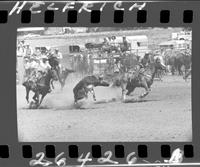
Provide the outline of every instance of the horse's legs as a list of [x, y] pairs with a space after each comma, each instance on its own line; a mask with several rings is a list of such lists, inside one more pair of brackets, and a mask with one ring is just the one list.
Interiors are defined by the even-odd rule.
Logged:
[[55, 88], [53, 84], [53, 81], [55, 80], [52, 80], [50, 81], [52, 89], [54, 89]]
[[157, 75], [157, 76], [160, 81], [162, 81], [162, 76], [163, 74], [161, 70], [158, 70]]
[[43, 100], [46, 95], [47, 94], [42, 94], [42, 96], [40, 100], [39, 104], [40, 106]]
[[64, 75], [62, 78], [62, 80], [63, 86], [62, 84], [61, 89], [63, 89], [65, 85], [66, 80], [69, 74], [69, 73], [65, 74]]
[[126, 99], [126, 89], [127, 83], [121, 83], [122, 95], [122, 100], [125, 101]]
[[93, 100], [96, 101], [96, 95], [95, 97], [94, 87], [93, 86], [89, 88], [84, 86], [85, 93], [86, 99], [88, 95], [87, 95], [89, 91], [93, 96]]
[[26, 87], [26, 98], [28, 104], [29, 102], [29, 96], [30, 88]]
[[60, 75], [60, 68], [58, 66], [55, 70], [57, 74], [58, 79], [61, 85], [61, 87], [63, 87], [63, 83], [61, 78]]
[[172, 64], [171, 69], [172, 76], [173, 75], [175, 75], [175, 68]]
[[37, 94], [35, 93], [32, 99], [36, 101], [37, 101]]
[[34, 93], [36, 94], [33, 96], [33, 101], [34, 99], [36, 104], [37, 103], [38, 105], [39, 101], [39, 92], [38, 91]]
[[186, 82], [187, 78], [186, 75], [187, 77], [187, 69], [185, 68], [183, 76], [183, 78]]
[[128, 93], [127, 91], [126, 95], [130, 95], [135, 89], [137, 87], [132, 87], [134, 88], [128, 89]]
[[147, 83], [146, 82], [142, 84], [142, 88], [143, 86], [145, 88], [145, 92], [138, 97], [143, 98], [149, 94], [150, 90], [148, 87]]
[[61, 90], [64, 88], [66, 79], [67, 78], [63, 79], [61, 87]]
[[65, 84], [63, 80], [62, 82], [61, 86], [61, 90], [63, 90]]
[[184, 78], [186, 82], [187, 80], [187, 79], [191, 73], [191, 70], [187, 71], [187, 72], [183, 78], [183, 80]]
[[162, 81], [163, 81], [162, 78], [164, 74], [163, 75], [162, 71], [159, 71], [159, 80]]
[[181, 68], [180, 64], [178, 67], [178, 72], [180, 76], [183, 74]]
[[93, 100], [96, 101], [96, 98], [95, 93], [93, 88], [92, 88], [89, 90], [93, 96]]

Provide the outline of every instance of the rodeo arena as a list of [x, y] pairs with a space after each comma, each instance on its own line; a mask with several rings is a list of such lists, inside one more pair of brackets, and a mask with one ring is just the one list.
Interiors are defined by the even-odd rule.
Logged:
[[152, 28], [127, 30], [97, 31], [88, 32], [88, 28], [18, 28], [17, 47], [16, 78], [17, 100], [18, 136], [20, 142], [56, 142], [89, 141], [159, 141], [192, 141], [191, 80], [192, 58], [192, 31], [179, 28]]

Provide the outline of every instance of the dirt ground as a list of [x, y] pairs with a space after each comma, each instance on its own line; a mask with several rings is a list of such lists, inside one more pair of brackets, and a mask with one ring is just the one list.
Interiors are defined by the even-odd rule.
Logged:
[[[120, 88], [100, 87], [96, 87], [95, 89], [97, 100], [96, 104], [92, 99], [91, 94], [88, 100], [83, 101], [80, 109], [74, 107], [72, 89], [75, 84], [67, 84], [64, 90], [60, 92], [60, 86], [56, 84], [56, 89], [52, 91], [52, 93], [47, 95], [40, 109], [29, 109], [25, 99], [25, 88], [19, 85], [17, 87], [17, 99], [18, 109], [17, 113], [18, 119], [18, 131], [19, 141], [24, 142], [59, 142], [82, 141], [136, 141], [192, 141], [191, 96], [191, 80], [185, 82], [182, 77], [174, 76], [165, 76], [163, 82], [159, 81], [154, 82], [151, 93], [142, 102], [122, 103], [120, 100], [121, 92]], [[137, 96], [144, 91], [142, 88], [137, 88], [131, 98]], [[105, 102], [113, 98], [116, 98], [116, 101]]]

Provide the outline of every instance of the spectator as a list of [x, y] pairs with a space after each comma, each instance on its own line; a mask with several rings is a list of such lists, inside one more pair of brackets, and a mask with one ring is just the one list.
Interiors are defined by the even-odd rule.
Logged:
[[90, 53], [88, 60], [89, 58], [89, 74], [93, 74], [93, 65], [94, 67], [92, 55]]
[[17, 56], [23, 56], [24, 52], [23, 53], [23, 48], [20, 46], [18, 46], [17, 49]]
[[111, 45], [115, 47], [116, 47], [116, 38], [117, 37], [113, 36], [111, 38]]
[[54, 54], [54, 57], [58, 57], [56, 58], [60, 60], [63, 59], [62, 53], [60, 52], [59, 51], [56, 47]]
[[49, 57], [53, 55], [51, 48], [52, 47], [46, 47], [46, 51], [45, 52], [41, 52], [42, 55], [47, 55]]
[[124, 37], [123, 35], [123, 46], [121, 47], [121, 51], [124, 52], [128, 51], [129, 49], [128, 42], [125, 35]]
[[155, 56], [154, 57], [154, 61], [159, 60], [161, 63], [162, 64], [164, 65], [165, 64], [164, 61], [163, 56], [157, 55]]
[[35, 52], [36, 57], [41, 57], [41, 53], [40, 49], [36, 49]]
[[25, 42], [25, 41], [23, 40], [19, 42], [19, 45], [23, 51], [24, 53], [26, 49]]
[[103, 45], [105, 46], [109, 45], [107, 44], [109, 43], [107, 38], [104, 38]]
[[117, 57], [114, 65], [114, 73], [116, 74], [120, 73], [121, 65], [119, 57], [118, 59]]
[[33, 53], [33, 49], [31, 48], [29, 44], [27, 45], [26, 46], [25, 55], [26, 57], [30, 57]]

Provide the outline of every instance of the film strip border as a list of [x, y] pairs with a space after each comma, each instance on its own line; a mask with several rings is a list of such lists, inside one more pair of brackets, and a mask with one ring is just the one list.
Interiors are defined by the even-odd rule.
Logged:
[[[51, 10], [46, 10], [44, 13], [44, 23], [49, 24], [54, 23], [55, 19], [54, 14], [55, 16], [55, 11]], [[124, 19], [124, 11], [122, 10], [114, 10], [113, 17], [113, 22], [118, 24], [119, 23], [123, 23]], [[23, 10], [21, 13], [21, 23], [23, 24], [27, 24], [31, 23], [31, 17], [32, 15], [30, 10]], [[91, 13], [90, 18], [90, 22], [93, 23], [101, 23], [101, 11], [99, 10], [92, 10]], [[183, 23], [192, 23], [193, 21], [193, 10], [184, 10], [182, 14], [183, 17], [182, 18]], [[68, 13], [67, 18], [67, 22], [70, 23], [77, 23], [78, 19], [78, 11], [76, 10], [69, 10]], [[137, 13], [137, 23], [146, 23], [147, 19], [148, 11], [146, 10], [138, 10]], [[170, 10], [161, 10], [160, 13], [160, 23], [170, 23]], [[6, 10], [0, 10], [0, 24], [6, 24], [8, 21], [8, 16], [9, 12]]]
[[[21, 150], [22, 148], [22, 157], [25, 158], [33, 158], [34, 147], [33, 149], [31, 145], [22, 145]], [[69, 158], [78, 158], [80, 153], [79, 148], [77, 145], [69, 145], [67, 148]], [[146, 145], [138, 145], [137, 148], [137, 156], [140, 158], [147, 158], [149, 154], [148, 146]], [[161, 145], [160, 148], [160, 154], [162, 158], [170, 158], [173, 150], [172, 150], [170, 145]], [[45, 154], [47, 158], [55, 158], [56, 156], [56, 146], [52, 145], [45, 145], [44, 150]], [[124, 146], [122, 145], [115, 145], [114, 148], [114, 154], [115, 158], [124, 158], [125, 156], [126, 151]], [[103, 153], [102, 154], [102, 149], [101, 145], [91, 145], [91, 154], [93, 158], [98, 158], [102, 157]], [[193, 145], [190, 145], [188, 144], [183, 146], [184, 157], [187, 158], [193, 158], [194, 156], [194, 150]], [[9, 152], [13, 149], [6, 145], [0, 145], [0, 158], [4, 158], [5, 159], [10, 157], [10, 156]]]
[[[36, 152], [34, 146], [25, 144], [20, 146], [21, 156], [26, 159], [35, 157]], [[79, 146], [75, 145], [69, 145], [62, 144], [65, 145], [65, 150], [69, 158], [78, 158], [81, 154]], [[193, 22], [194, 20], [195, 11], [186, 9], [180, 12], [182, 17], [179, 19], [184, 23], [189, 24]], [[42, 13], [43, 17], [38, 17], [43, 20], [43, 22], [49, 25], [55, 22], [56, 18], [56, 11], [48, 10]], [[41, 147], [40, 151], [44, 151], [47, 158], [55, 158], [58, 152], [57, 146], [53, 145], [46, 145], [43, 147]], [[23, 10], [19, 16], [20, 17], [19, 21], [23, 24], [19, 26], [28, 25], [32, 23], [32, 14], [30, 10]], [[66, 20], [64, 21], [67, 23], [79, 23], [79, 17], [80, 13], [76, 10], [69, 10], [65, 16]], [[119, 25], [125, 21], [126, 11], [119, 10], [112, 11], [113, 16], [112, 21], [118, 25]], [[156, 21], [164, 24], [163, 25], [170, 22], [172, 16], [171, 11], [166, 9], [167, 10], [159, 10], [159, 19]], [[8, 159], [13, 156], [12, 154], [14, 148], [7, 145], [0, 145], [0, 158], [4, 159]], [[98, 10], [92, 10], [88, 19], [96, 26], [103, 21], [101, 15], [102, 17], [102, 12]], [[143, 23], [140, 25], [144, 25], [148, 20], [148, 15], [150, 15], [149, 10], [137, 10], [137, 14], [136, 17], [137, 23]], [[100, 158], [104, 153], [103, 148], [102, 150], [103, 145], [92, 145], [88, 148], [91, 152], [91, 156], [95, 158]], [[138, 145], [136, 151], [137, 156], [141, 158], [145, 158], [150, 155], [151, 151], [147, 145]], [[115, 145], [113, 149], [114, 149], [114, 156], [117, 158], [124, 158], [127, 153], [127, 148], [123, 145]], [[171, 154], [173, 150], [170, 145], [160, 145], [160, 155], [164, 158], [170, 158]], [[183, 145], [184, 155], [185, 158], [194, 158], [194, 145]], [[0, 10], [0, 24], [5, 24], [9, 22], [9, 11], [5, 10]]]

